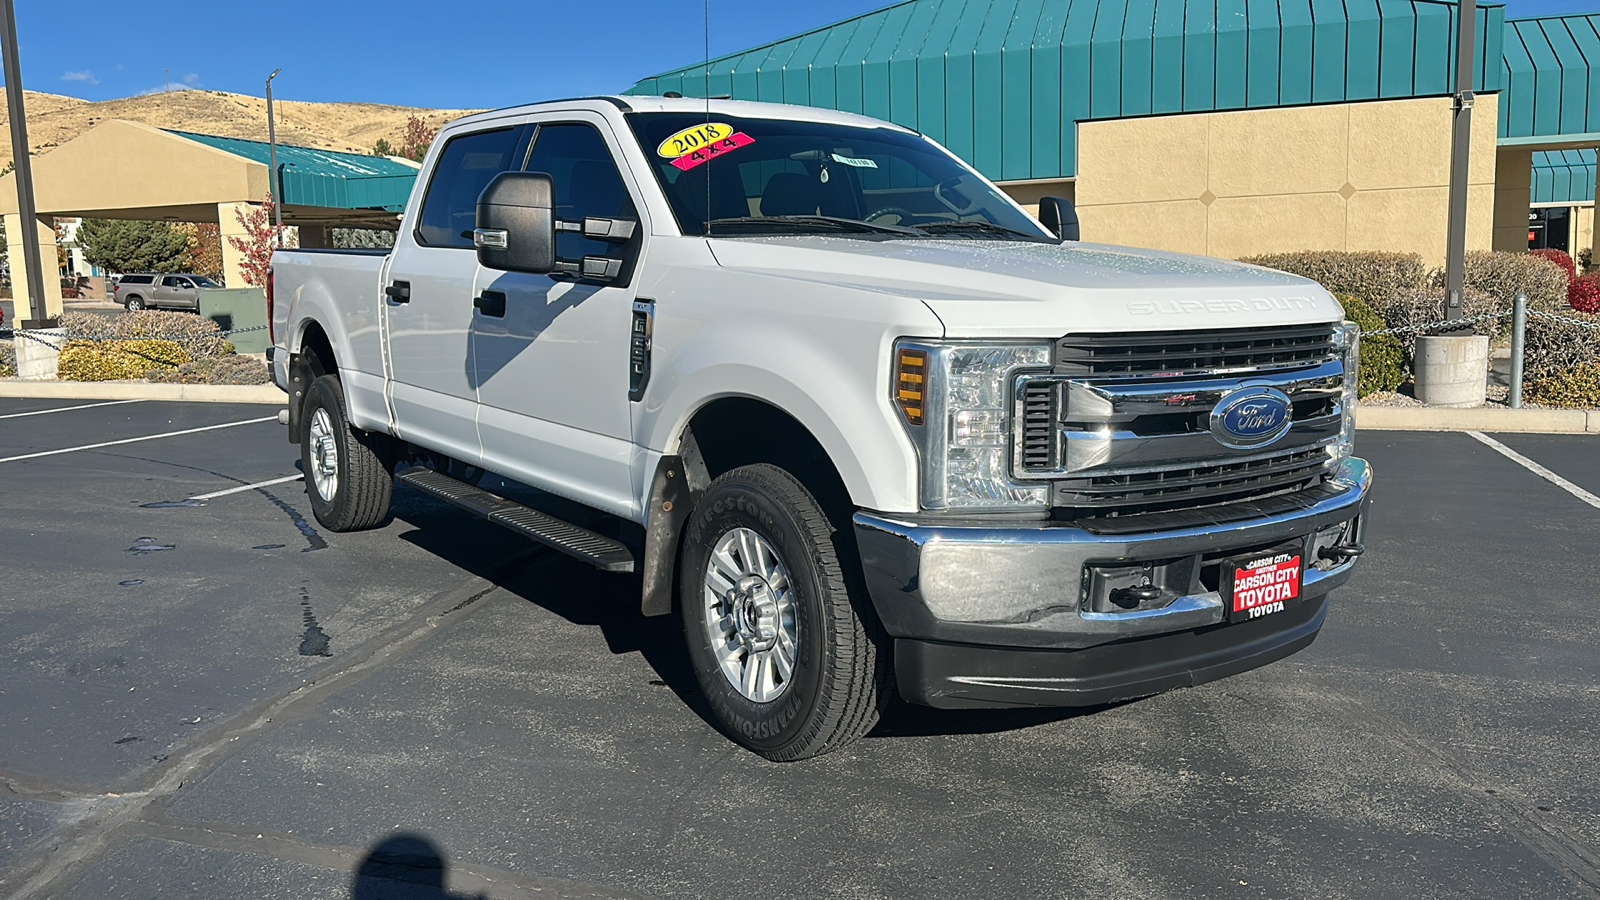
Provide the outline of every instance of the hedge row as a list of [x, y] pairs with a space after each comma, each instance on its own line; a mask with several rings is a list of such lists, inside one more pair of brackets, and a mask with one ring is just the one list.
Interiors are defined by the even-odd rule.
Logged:
[[1600, 363], [1589, 362], [1580, 364], [1564, 369], [1526, 385], [1524, 395], [1527, 400], [1548, 406], [1576, 408], [1600, 408]]
[[[1247, 257], [1240, 261], [1272, 268], [1316, 280], [1332, 293], [1357, 297], [1375, 309], [1384, 309], [1399, 292], [1427, 287], [1442, 288], [1446, 278], [1443, 269], [1428, 270], [1420, 255], [1379, 251], [1307, 251]], [[1568, 282], [1566, 270], [1554, 261], [1531, 254], [1493, 251], [1472, 251], [1464, 259], [1464, 286], [1481, 291], [1499, 304], [1499, 309], [1509, 309], [1516, 292], [1526, 292], [1530, 309], [1554, 312], [1567, 308]]]
[[61, 327], [71, 337], [114, 339], [137, 339], [158, 336], [175, 340], [191, 359], [218, 357], [233, 353], [235, 346], [221, 336], [220, 329], [213, 320], [189, 313], [143, 310], [107, 316], [76, 312], [64, 313], [60, 318]]
[[1358, 325], [1363, 333], [1359, 345], [1358, 397], [1364, 397], [1376, 392], [1395, 390], [1405, 381], [1405, 373], [1402, 346], [1398, 338], [1391, 334], [1374, 335], [1369, 333], [1388, 328], [1383, 317], [1357, 296], [1336, 295], [1344, 310], [1347, 318]]
[[14, 377], [17, 373], [14, 343], [10, 340], [0, 339], [0, 377]]
[[58, 364], [58, 379], [70, 381], [97, 381], [139, 379], [152, 369], [171, 369], [190, 361], [191, 357], [179, 343], [169, 340], [136, 339], [132, 340], [77, 340], [68, 341], [60, 352]]
[[159, 369], [145, 372], [148, 381], [165, 383], [250, 385], [268, 383], [269, 373], [265, 365], [254, 357], [231, 355], [215, 358], [202, 359], [184, 363], [173, 369]]

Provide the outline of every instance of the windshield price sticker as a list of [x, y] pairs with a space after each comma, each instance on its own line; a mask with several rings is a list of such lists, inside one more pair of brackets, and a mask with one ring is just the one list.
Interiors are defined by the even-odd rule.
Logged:
[[659, 143], [657, 151], [659, 156], [669, 159], [677, 158], [716, 141], [730, 136], [735, 130], [728, 123], [708, 122], [680, 130]]
[[684, 171], [692, 169], [723, 153], [754, 143], [754, 139], [742, 132], [733, 132], [723, 137], [716, 138], [670, 160], [672, 165]]
[[878, 168], [877, 162], [869, 158], [857, 158], [849, 157], [836, 153], [829, 154], [833, 160], [842, 164], [858, 168], [870, 168], [874, 169]]
[[1233, 573], [1232, 592], [1232, 611], [1235, 618], [1253, 619], [1284, 610], [1285, 602], [1297, 599], [1301, 589], [1302, 558], [1300, 554], [1283, 552], [1248, 560], [1239, 564]]

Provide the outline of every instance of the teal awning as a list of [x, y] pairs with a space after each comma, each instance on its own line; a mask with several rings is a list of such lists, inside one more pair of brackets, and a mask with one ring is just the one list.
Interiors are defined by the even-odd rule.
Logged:
[[1531, 203], [1536, 205], [1565, 204], [1583, 204], [1595, 201], [1596, 173], [1596, 150], [1561, 150], [1532, 153], [1531, 185], [1530, 187]]
[[[643, 79], [629, 94], [729, 95], [736, 99], [793, 103], [862, 113], [919, 130], [940, 141], [992, 179], [1011, 180], [1072, 176], [1076, 171], [1076, 122], [1096, 119], [1450, 94], [1454, 68], [1456, 3], [1431, 0], [907, 0], [873, 12], [701, 64], [695, 64]], [[1477, 90], [1500, 90], [1504, 6], [1478, 6]]]
[[[382, 157], [278, 144], [276, 150], [282, 177], [283, 205], [300, 205], [330, 208], [402, 211], [418, 172], [416, 168]], [[167, 130], [172, 134], [269, 166], [271, 156], [269, 143], [172, 130]]]
[[1590, 135], [1600, 134], [1600, 13], [1509, 20], [1505, 28], [1504, 49], [1506, 84], [1499, 106], [1499, 137], [1520, 138]]

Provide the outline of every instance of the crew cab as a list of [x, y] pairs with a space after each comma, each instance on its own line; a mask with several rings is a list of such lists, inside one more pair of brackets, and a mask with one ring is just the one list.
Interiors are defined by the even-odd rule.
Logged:
[[1353, 452], [1357, 333], [1328, 292], [1304, 278], [1221, 260], [1082, 242], [1070, 202], [1047, 198], [1037, 220], [944, 147], [906, 128], [852, 114], [784, 105], [662, 97], [606, 97], [544, 103], [468, 116], [445, 126], [429, 151], [390, 252], [279, 250], [272, 260], [273, 375], [290, 395], [289, 440], [299, 443], [314, 517], [335, 532], [385, 523], [397, 480], [608, 571], [635, 573], [644, 614], [681, 616], [688, 655], [717, 722], [732, 739], [775, 761], [836, 750], [869, 731], [892, 694], [935, 707], [1098, 705], [1205, 682], [1273, 662], [1311, 644], [1358, 557], [1373, 473]]

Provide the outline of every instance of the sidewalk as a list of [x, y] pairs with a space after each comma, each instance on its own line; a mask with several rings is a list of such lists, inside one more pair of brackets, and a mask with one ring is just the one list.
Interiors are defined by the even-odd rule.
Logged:
[[78, 400], [184, 400], [210, 402], [286, 404], [286, 394], [273, 384], [257, 385], [218, 385], [162, 384], [138, 381], [77, 382], [40, 381], [6, 378], [0, 380], [0, 397]]

